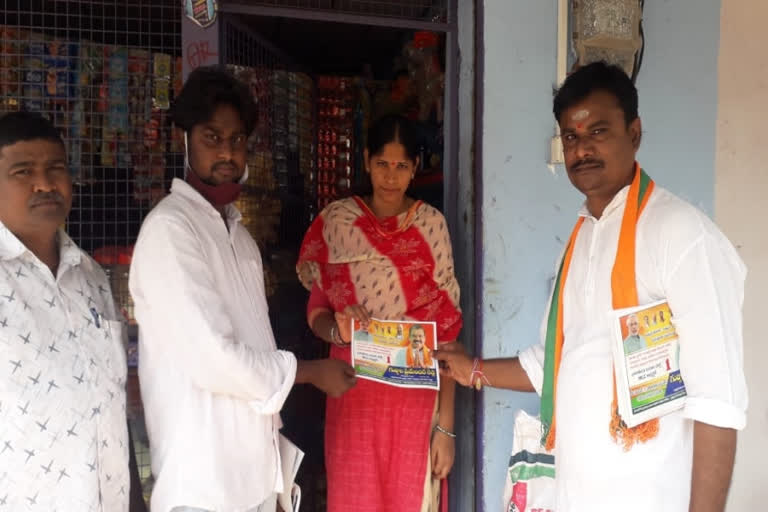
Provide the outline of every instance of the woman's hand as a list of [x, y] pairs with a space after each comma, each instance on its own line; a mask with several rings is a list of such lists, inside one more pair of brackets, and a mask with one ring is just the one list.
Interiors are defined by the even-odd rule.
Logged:
[[368, 322], [370, 321], [370, 314], [364, 306], [360, 305], [352, 305], [346, 307], [342, 313], [336, 312], [335, 315], [335, 319], [337, 323], [340, 337], [345, 343], [349, 343], [351, 340], [351, 320], [354, 319], [360, 322], [362, 328], [367, 329]]
[[431, 444], [431, 452], [430, 452], [433, 475], [435, 479], [443, 479], [447, 477], [450, 472], [454, 462], [455, 454], [455, 439], [435, 429]]

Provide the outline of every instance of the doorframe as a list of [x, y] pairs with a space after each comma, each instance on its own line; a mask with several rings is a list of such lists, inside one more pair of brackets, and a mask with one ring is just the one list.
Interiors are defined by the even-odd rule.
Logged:
[[[483, 247], [484, 235], [483, 208], [484, 193], [483, 180], [483, 169], [484, 139], [483, 135], [484, 119], [485, 55], [484, 24], [485, 26], [484, 0], [475, 0], [474, 5], [474, 48], [473, 61], [474, 73], [473, 168], [474, 217], [473, 221], [474, 243], [474, 253], [472, 259], [474, 290], [473, 310], [474, 316], [474, 343], [472, 347], [476, 357], [483, 357], [483, 292], [484, 254]], [[475, 474], [474, 487], [474, 511], [481, 512], [486, 508], [483, 502], [484, 476], [483, 456], [484, 452], [483, 434], [484, 430], [484, 417], [481, 397], [474, 401]]]

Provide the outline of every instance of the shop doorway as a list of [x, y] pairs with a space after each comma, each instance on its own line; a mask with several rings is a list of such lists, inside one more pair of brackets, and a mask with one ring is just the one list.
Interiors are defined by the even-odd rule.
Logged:
[[[327, 345], [313, 336], [306, 321], [305, 309], [308, 295], [296, 278], [295, 267], [301, 240], [310, 223], [330, 201], [353, 194], [362, 180], [362, 156], [368, 124], [384, 114], [397, 113], [412, 118], [422, 132], [421, 166], [410, 194], [442, 210], [450, 222], [456, 214], [457, 129], [455, 14], [448, 2], [339, 2], [339, 8], [277, 8], [286, 2], [221, 3], [218, 43], [219, 60], [250, 86], [259, 107], [259, 124], [251, 140], [251, 182], [240, 206], [250, 231], [261, 247], [267, 281], [271, 319], [278, 346], [309, 359], [327, 356]], [[304, 449], [307, 455], [298, 478], [302, 491], [302, 511], [325, 512], [325, 477], [323, 453], [324, 396], [311, 386], [296, 387], [283, 408], [284, 433]]]

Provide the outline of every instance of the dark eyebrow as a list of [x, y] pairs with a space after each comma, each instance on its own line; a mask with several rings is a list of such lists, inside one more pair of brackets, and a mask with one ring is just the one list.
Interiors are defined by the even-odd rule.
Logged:
[[[9, 167], [10, 170], [26, 167], [33, 167], [36, 165], [36, 161], [21, 161], [12, 164]], [[63, 158], [53, 158], [55, 159], [48, 160], [44, 162], [44, 166], [63, 165], [67, 165], [67, 161]]]
[[590, 130], [601, 126], [610, 125], [610, 123], [606, 120], [598, 120], [593, 123], [591, 123], [588, 127]]
[[16, 162], [9, 166], [9, 169], [14, 170], [12, 169], [24, 167], [34, 166], [34, 162], [30, 161], [22, 161], [20, 162]]
[[[204, 131], [205, 130], [213, 132], [218, 136], [222, 136], [223, 132], [214, 126], [210, 125], [205, 125], [202, 127]], [[232, 136], [246, 136], [245, 132], [243, 131], [235, 131], [237, 132], [233, 132]]]

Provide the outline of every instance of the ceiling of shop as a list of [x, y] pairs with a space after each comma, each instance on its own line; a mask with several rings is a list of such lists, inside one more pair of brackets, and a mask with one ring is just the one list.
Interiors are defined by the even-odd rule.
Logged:
[[366, 64], [371, 64], [375, 79], [390, 79], [397, 63], [396, 58], [401, 55], [403, 45], [412, 35], [411, 31], [385, 27], [256, 16], [244, 16], [239, 19], [255, 32], [281, 50], [289, 57], [310, 72], [321, 74], [330, 73], [361, 74]]

